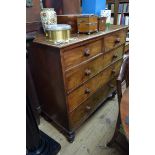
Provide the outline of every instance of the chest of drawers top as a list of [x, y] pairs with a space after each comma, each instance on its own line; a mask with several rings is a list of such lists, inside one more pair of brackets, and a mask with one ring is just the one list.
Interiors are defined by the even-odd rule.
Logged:
[[114, 32], [124, 29], [124, 31], [127, 31], [128, 27], [128, 26], [112, 25], [111, 25], [109, 29], [109, 30], [104, 31], [100, 31], [96, 33], [93, 33], [89, 35], [83, 34], [75, 34], [71, 35], [71, 41], [69, 43], [57, 44], [59, 45], [53, 44], [49, 41], [47, 41], [45, 35], [41, 34], [39, 34], [37, 35], [35, 40], [33, 41], [36, 43], [37, 43], [50, 46], [53, 47], [62, 49], [72, 45], [73, 45], [77, 46], [75, 45], [81, 43], [83, 44], [84, 41], [88, 41], [96, 38], [105, 36]]

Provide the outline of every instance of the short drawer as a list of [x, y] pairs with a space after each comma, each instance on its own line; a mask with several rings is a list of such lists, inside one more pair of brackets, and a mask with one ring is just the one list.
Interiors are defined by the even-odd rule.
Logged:
[[98, 89], [104, 85], [108, 82], [109, 82], [112, 76], [111, 73], [112, 75], [112, 68], [111, 66], [107, 68], [97, 75], [96, 76], [89, 80], [80, 87], [75, 90], [68, 95], [68, 99], [69, 109], [70, 112], [74, 110], [77, 107], [89, 97]]
[[109, 95], [116, 89], [116, 80], [112, 80], [114, 81], [111, 81], [107, 84], [99, 89], [89, 98], [77, 108], [72, 112], [69, 115], [70, 128], [73, 129], [77, 128], [78, 126], [88, 118], [90, 114], [94, 112], [98, 106], [102, 104], [102, 103], [107, 97]]
[[122, 46], [121, 46], [116, 49], [105, 53], [104, 55], [104, 59], [103, 62], [104, 60], [104, 65], [107, 66], [111, 64], [112, 62], [116, 61], [122, 57], [123, 57], [124, 51], [123, 52], [124, 46], [123, 44]]
[[104, 41], [105, 52], [110, 50], [116, 47], [117, 47], [122, 44], [125, 43], [126, 37], [126, 32], [123, 30], [120, 31], [111, 33], [110, 35], [105, 36]]
[[64, 59], [64, 63], [65, 69], [67, 69], [75, 65], [79, 64], [84, 61], [85, 61], [98, 54], [102, 52], [102, 40], [97, 40], [97, 41], [90, 43], [84, 45], [76, 48], [74, 48], [70, 50], [64, 51], [63, 57]]

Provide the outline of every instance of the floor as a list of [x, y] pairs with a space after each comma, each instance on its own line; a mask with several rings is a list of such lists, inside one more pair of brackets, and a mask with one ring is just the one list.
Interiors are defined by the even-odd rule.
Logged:
[[117, 117], [118, 113], [117, 96], [115, 98], [109, 101], [108, 101], [98, 110], [92, 116], [85, 124], [83, 124], [76, 134], [75, 140], [73, 143], [69, 143], [66, 139], [58, 130], [45, 120], [41, 117], [41, 122], [39, 126], [40, 130], [41, 130], [61, 144], [61, 149], [58, 155], [125, 155], [125, 154], [119, 147], [115, 147], [111, 148], [106, 147], [106, 143], [110, 140], [114, 132]]

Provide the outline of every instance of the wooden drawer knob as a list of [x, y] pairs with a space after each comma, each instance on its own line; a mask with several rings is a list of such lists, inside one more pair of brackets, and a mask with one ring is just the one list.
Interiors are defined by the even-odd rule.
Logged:
[[115, 42], [116, 44], [120, 43], [120, 38], [116, 38]]
[[117, 54], [114, 54], [113, 57], [113, 59], [116, 59], [118, 57]]
[[91, 107], [90, 106], [86, 106], [86, 110], [91, 110]]
[[88, 94], [92, 91], [88, 88], [85, 89], [85, 94]]
[[90, 51], [87, 47], [84, 51], [84, 56], [90, 56]]
[[88, 76], [91, 74], [91, 70], [90, 69], [86, 69], [85, 71], [85, 75]]

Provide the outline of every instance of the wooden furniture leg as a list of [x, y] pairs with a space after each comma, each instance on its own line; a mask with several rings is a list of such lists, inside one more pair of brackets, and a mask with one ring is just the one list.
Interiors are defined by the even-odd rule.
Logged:
[[70, 132], [67, 134], [67, 138], [68, 142], [72, 143], [74, 141], [75, 137], [75, 132]]

